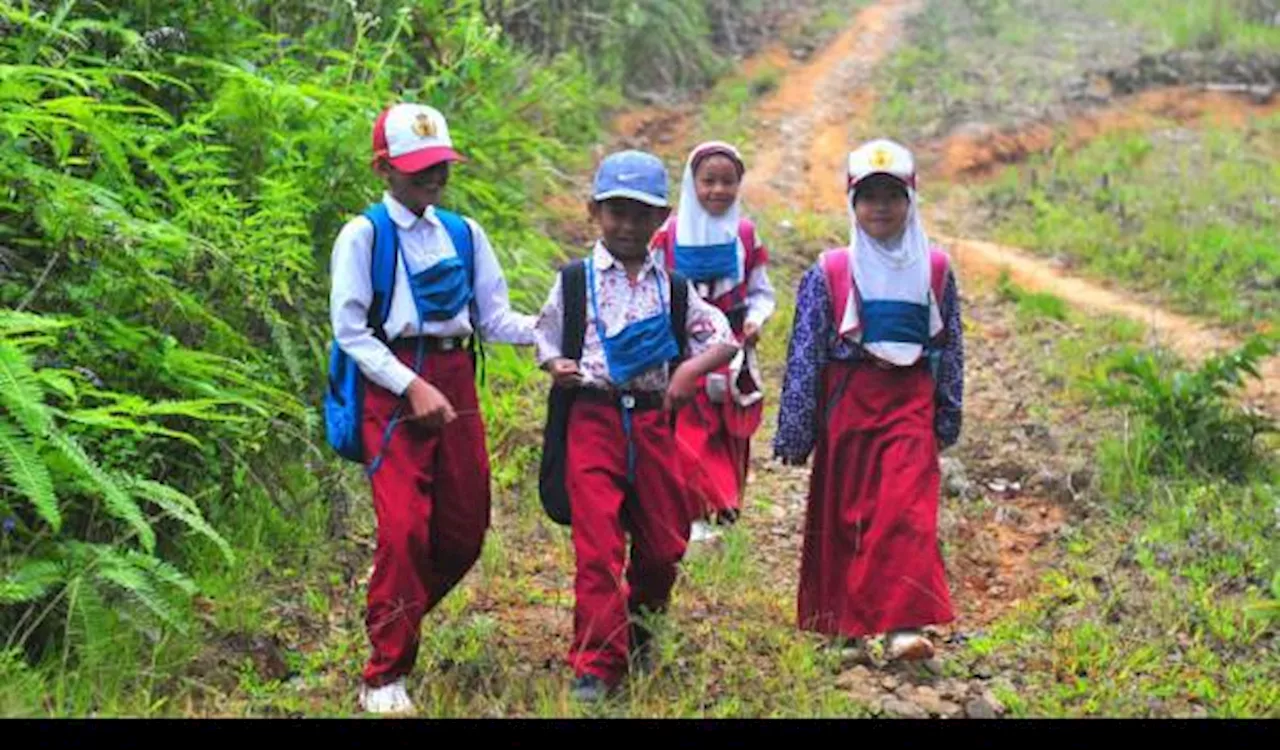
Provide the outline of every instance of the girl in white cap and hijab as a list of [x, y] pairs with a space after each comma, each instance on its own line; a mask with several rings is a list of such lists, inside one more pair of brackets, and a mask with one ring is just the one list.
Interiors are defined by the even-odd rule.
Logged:
[[700, 296], [725, 313], [743, 349], [729, 366], [709, 375], [700, 385], [695, 402], [680, 412], [676, 425], [677, 442], [685, 458], [686, 480], [689, 485], [694, 542], [715, 535], [707, 520], [724, 525], [732, 524], [740, 514], [747, 475], [751, 437], [761, 423], [763, 394], [755, 347], [762, 327], [776, 309], [775, 294], [767, 275], [768, 251], [758, 237], [754, 223], [743, 215], [738, 194], [746, 167], [740, 154], [731, 144], [711, 140], [694, 148], [687, 159], [677, 213], [655, 235], [652, 245], [665, 264], [690, 278]]
[[893, 141], [875, 140], [849, 155], [848, 202], [852, 226], [850, 245], [828, 251], [801, 279], [780, 408], [774, 454], [785, 463], [801, 465], [814, 453], [806, 520], [798, 605], [799, 627], [827, 635], [859, 654], [865, 637], [886, 634], [889, 659], [921, 659], [933, 655], [933, 646], [921, 629], [954, 620], [936, 528], [940, 485], [939, 452], [955, 443], [960, 432], [964, 366], [959, 296], [946, 254], [930, 246], [919, 215], [914, 159], [909, 151]]

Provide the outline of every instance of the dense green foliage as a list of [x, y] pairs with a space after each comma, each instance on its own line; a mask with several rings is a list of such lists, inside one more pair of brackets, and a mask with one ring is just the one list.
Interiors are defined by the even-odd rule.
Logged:
[[[468, 163], [456, 173], [445, 200], [484, 223], [509, 273], [515, 305], [529, 312], [540, 303], [561, 248], [536, 229], [538, 196], [584, 166], [601, 108], [615, 100], [566, 43], [535, 59], [503, 35], [476, 2], [334, 4], [223, 2], [208, 3], [2, 3], [0, 13], [0, 305], [12, 311], [1, 321], [0, 516], [5, 522], [0, 572], [0, 624], [8, 642], [36, 656], [65, 637], [78, 609], [102, 614], [77, 639], [115, 632], [102, 618], [132, 614], [102, 606], [123, 589], [149, 613], [178, 625], [193, 584], [181, 571], [187, 557], [208, 568], [203, 546], [181, 544], [189, 531], [208, 537], [232, 560], [230, 546], [214, 528], [245, 534], [243, 520], [253, 514], [277, 517], [281, 532], [326, 517], [304, 507], [322, 503], [336, 467], [322, 440], [317, 410], [327, 347], [327, 258], [340, 225], [379, 194], [369, 163], [370, 128], [377, 111], [400, 97], [430, 103], [445, 111]], [[491, 350], [489, 381], [494, 393], [531, 372], [527, 356]]]

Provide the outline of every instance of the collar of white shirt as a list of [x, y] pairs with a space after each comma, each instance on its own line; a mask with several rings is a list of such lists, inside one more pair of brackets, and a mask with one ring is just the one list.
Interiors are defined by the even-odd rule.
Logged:
[[[604, 271], [614, 268], [625, 273], [625, 266], [609, 252], [601, 240], [597, 241], [592, 253], [593, 266], [599, 271]], [[652, 272], [660, 274], [660, 268], [657, 263], [655, 253], [649, 252], [638, 276], [643, 277]]]
[[434, 226], [438, 226], [439, 220], [435, 213], [435, 206], [429, 206], [421, 217], [416, 214], [396, 199], [388, 192], [384, 192], [383, 201], [393, 222], [401, 229], [406, 231], [414, 229], [419, 221], [425, 221]]

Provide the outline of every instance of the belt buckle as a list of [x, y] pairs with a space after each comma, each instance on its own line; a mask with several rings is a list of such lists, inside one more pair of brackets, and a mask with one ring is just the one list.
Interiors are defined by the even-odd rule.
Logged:
[[453, 351], [456, 347], [456, 340], [451, 337], [446, 338], [439, 339], [439, 350], [442, 352], [448, 352]]
[[623, 394], [621, 398], [621, 403], [624, 408], [630, 410], [635, 408], [636, 402], [634, 395], [627, 393], [629, 394]]

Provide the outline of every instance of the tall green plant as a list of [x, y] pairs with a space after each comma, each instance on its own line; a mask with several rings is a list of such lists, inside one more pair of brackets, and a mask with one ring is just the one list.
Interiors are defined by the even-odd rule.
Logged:
[[1257, 438], [1276, 429], [1275, 423], [1264, 415], [1242, 410], [1230, 400], [1244, 384], [1246, 376], [1259, 378], [1259, 361], [1274, 351], [1275, 345], [1257, 336], [1236, 350], [1209, 358], [1196, 370], [1185, 370], [1155, 352], [1126, 350], [1106, 364], [1103, 378], [1096, 387], [1107, 404], [1130, 407], [1144, 418], [1151, 433], [1142, 444], [1147, 466], [1161, 475], [1199, 474], [1244, 481], [1265, 461], [1265, 453]]
[[[190, 401], [156, 404], [95, 388], [86, 376], [71, 370], [38, 366], [34, 361], [41, 350], [56, 344], [58, 335], [78, 322], [0, 311], [0, 464], [5, 482], [0, 483], [0, 517], [4, 518], [0, 554], [0, 622], [5, 623], [6, 648], [21, 644], [48, 624], [48, 615], [55, 611], [74, 618], [77, 606], [93, 599], [111, 603], [139, 621], [154, 620], [181, 627], [180, 599], [195, 592], [191, 581], [160, 555], [163, 539], [193, 533], [212, 541], [230, 563], [235, 556], [224, 538], [210, 526], [196, 500], [178, 490], [135, 471], [112, 467], [98, 455], [98, 442], [111, 432], [156, 433], [200, 444], [195, 436], [160, 424], [164, 418], [178, 417], [197, 423], [211, 417], [211, 403]], [[131, 408], [115, 411], [124, 402]]]

